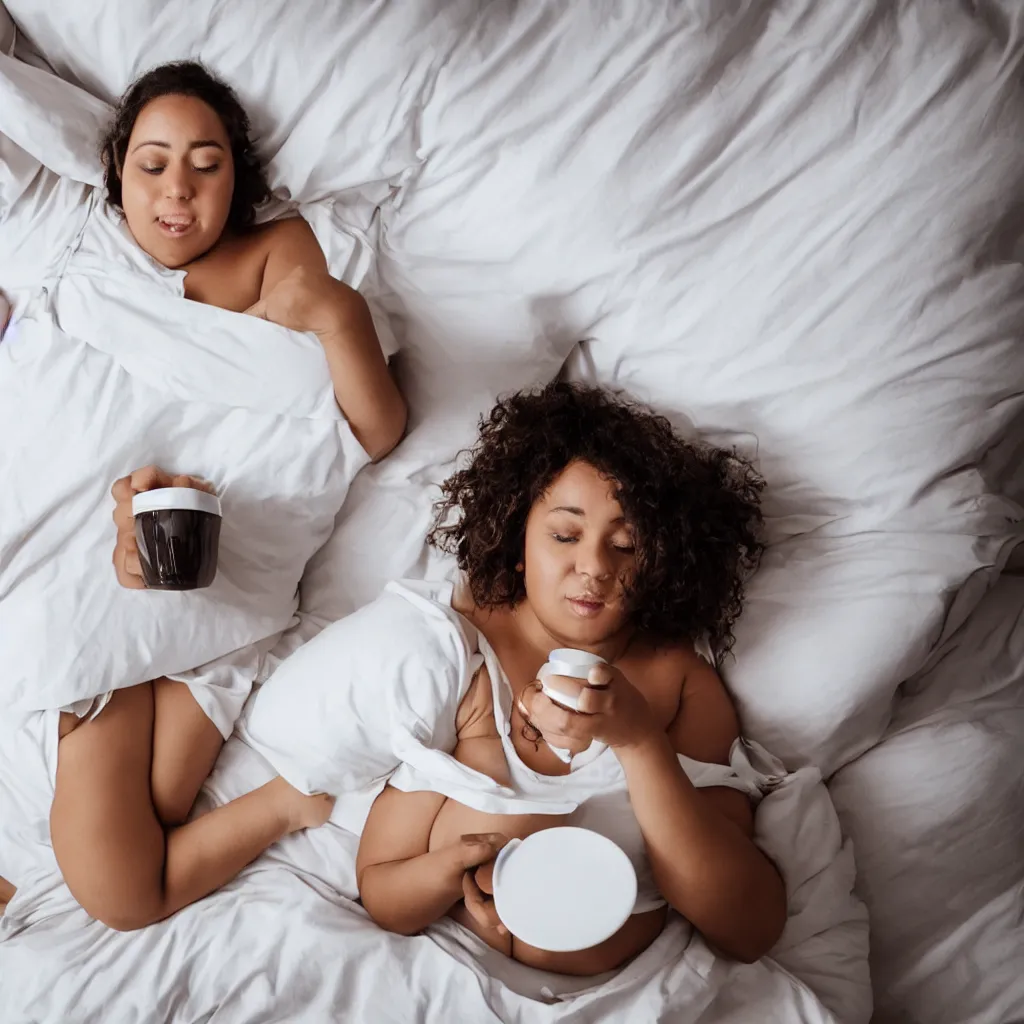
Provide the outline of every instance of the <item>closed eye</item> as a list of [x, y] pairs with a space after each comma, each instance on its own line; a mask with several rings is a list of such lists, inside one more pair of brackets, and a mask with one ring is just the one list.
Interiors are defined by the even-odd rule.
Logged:
[[627, 554], [635, 554], [635, 547], [632, 545], [613, 545], [616, 551]]
[[557, 542], [563, 544], [576, 542], [578, 539], [577, 537], [560, 535], [556, 533], [552, 535]]
[[[194, 167], [193, 170], [198, 173], [205, 174], [210, 174], [214, 173], [220, 169], [220, 164], [209, 165], [211, 166], [198, 167]], [[163, 166], [155, 166], [147, 167], [143, 166], [141, 169], [146, 173], [152, 175], [159, 175], [166, 168]]]

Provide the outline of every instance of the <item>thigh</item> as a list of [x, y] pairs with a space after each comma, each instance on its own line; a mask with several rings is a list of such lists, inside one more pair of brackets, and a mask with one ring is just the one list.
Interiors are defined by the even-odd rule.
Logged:
[[186, 820], [201, 786], [211, 772], [223, 743], [223, 736], [195, 700], [186, 684], [166, 679], [158, 679], [152, 683], [154, 707], [153, 742], [151, 781], [153, 805], [163, 825], [178, 825]]
[[165, 845], [164, 833], [154, 813], [150, 793], [153, 710], [153, 692], [149, 683], [116, 691], [97, 718], [84, 721], [59, 740], [55, 792], [50, 818], [52, 844], [59, 867], [72, 894], [91, 915], [114, 927], [131, 927], [160, 903]]

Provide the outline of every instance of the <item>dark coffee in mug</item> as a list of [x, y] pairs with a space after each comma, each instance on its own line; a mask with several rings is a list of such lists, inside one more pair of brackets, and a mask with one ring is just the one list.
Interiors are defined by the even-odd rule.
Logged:
[[173, 487], [156, 489], [140, 493], [133, 497], [133, 511], [135, 532], [144, 582], [147, 589], [181, 591], [205, 588], [211, 585], [216, 575], [221, 521], [221, 506], [218, 496], [195, 488]]

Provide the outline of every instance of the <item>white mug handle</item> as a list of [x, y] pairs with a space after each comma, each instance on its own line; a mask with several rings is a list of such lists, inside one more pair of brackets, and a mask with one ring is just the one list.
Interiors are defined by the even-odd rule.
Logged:
[[502, 868], [507, 861], [512, 852], [522, 844], [522, 840], [517, 838], [512, 838], [499, 852], [496, 858], [492, 874], [492, 879], [493, 887], [497, 889]]

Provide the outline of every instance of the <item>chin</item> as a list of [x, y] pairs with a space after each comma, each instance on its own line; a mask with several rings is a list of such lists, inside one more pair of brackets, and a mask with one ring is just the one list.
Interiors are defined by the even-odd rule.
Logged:
[[166, 268], [172, 270], [180, 269], [192, 261], [193, 257], [189, 256], [184, 258], [178, 253], [174, 257], [156, 252], [149, 251], [149, 255]]
[[152, 258], [166, 268], [174, 270], [183, 268], [210, 250], [217, 241], [216, 236], [213, 241], [194, 235], [188, 239], [188, 245], [169, 241], [162, 235], [151, 236], [147, 234], [141, 239], [136, 235], [136, 240], [142, 249]]

